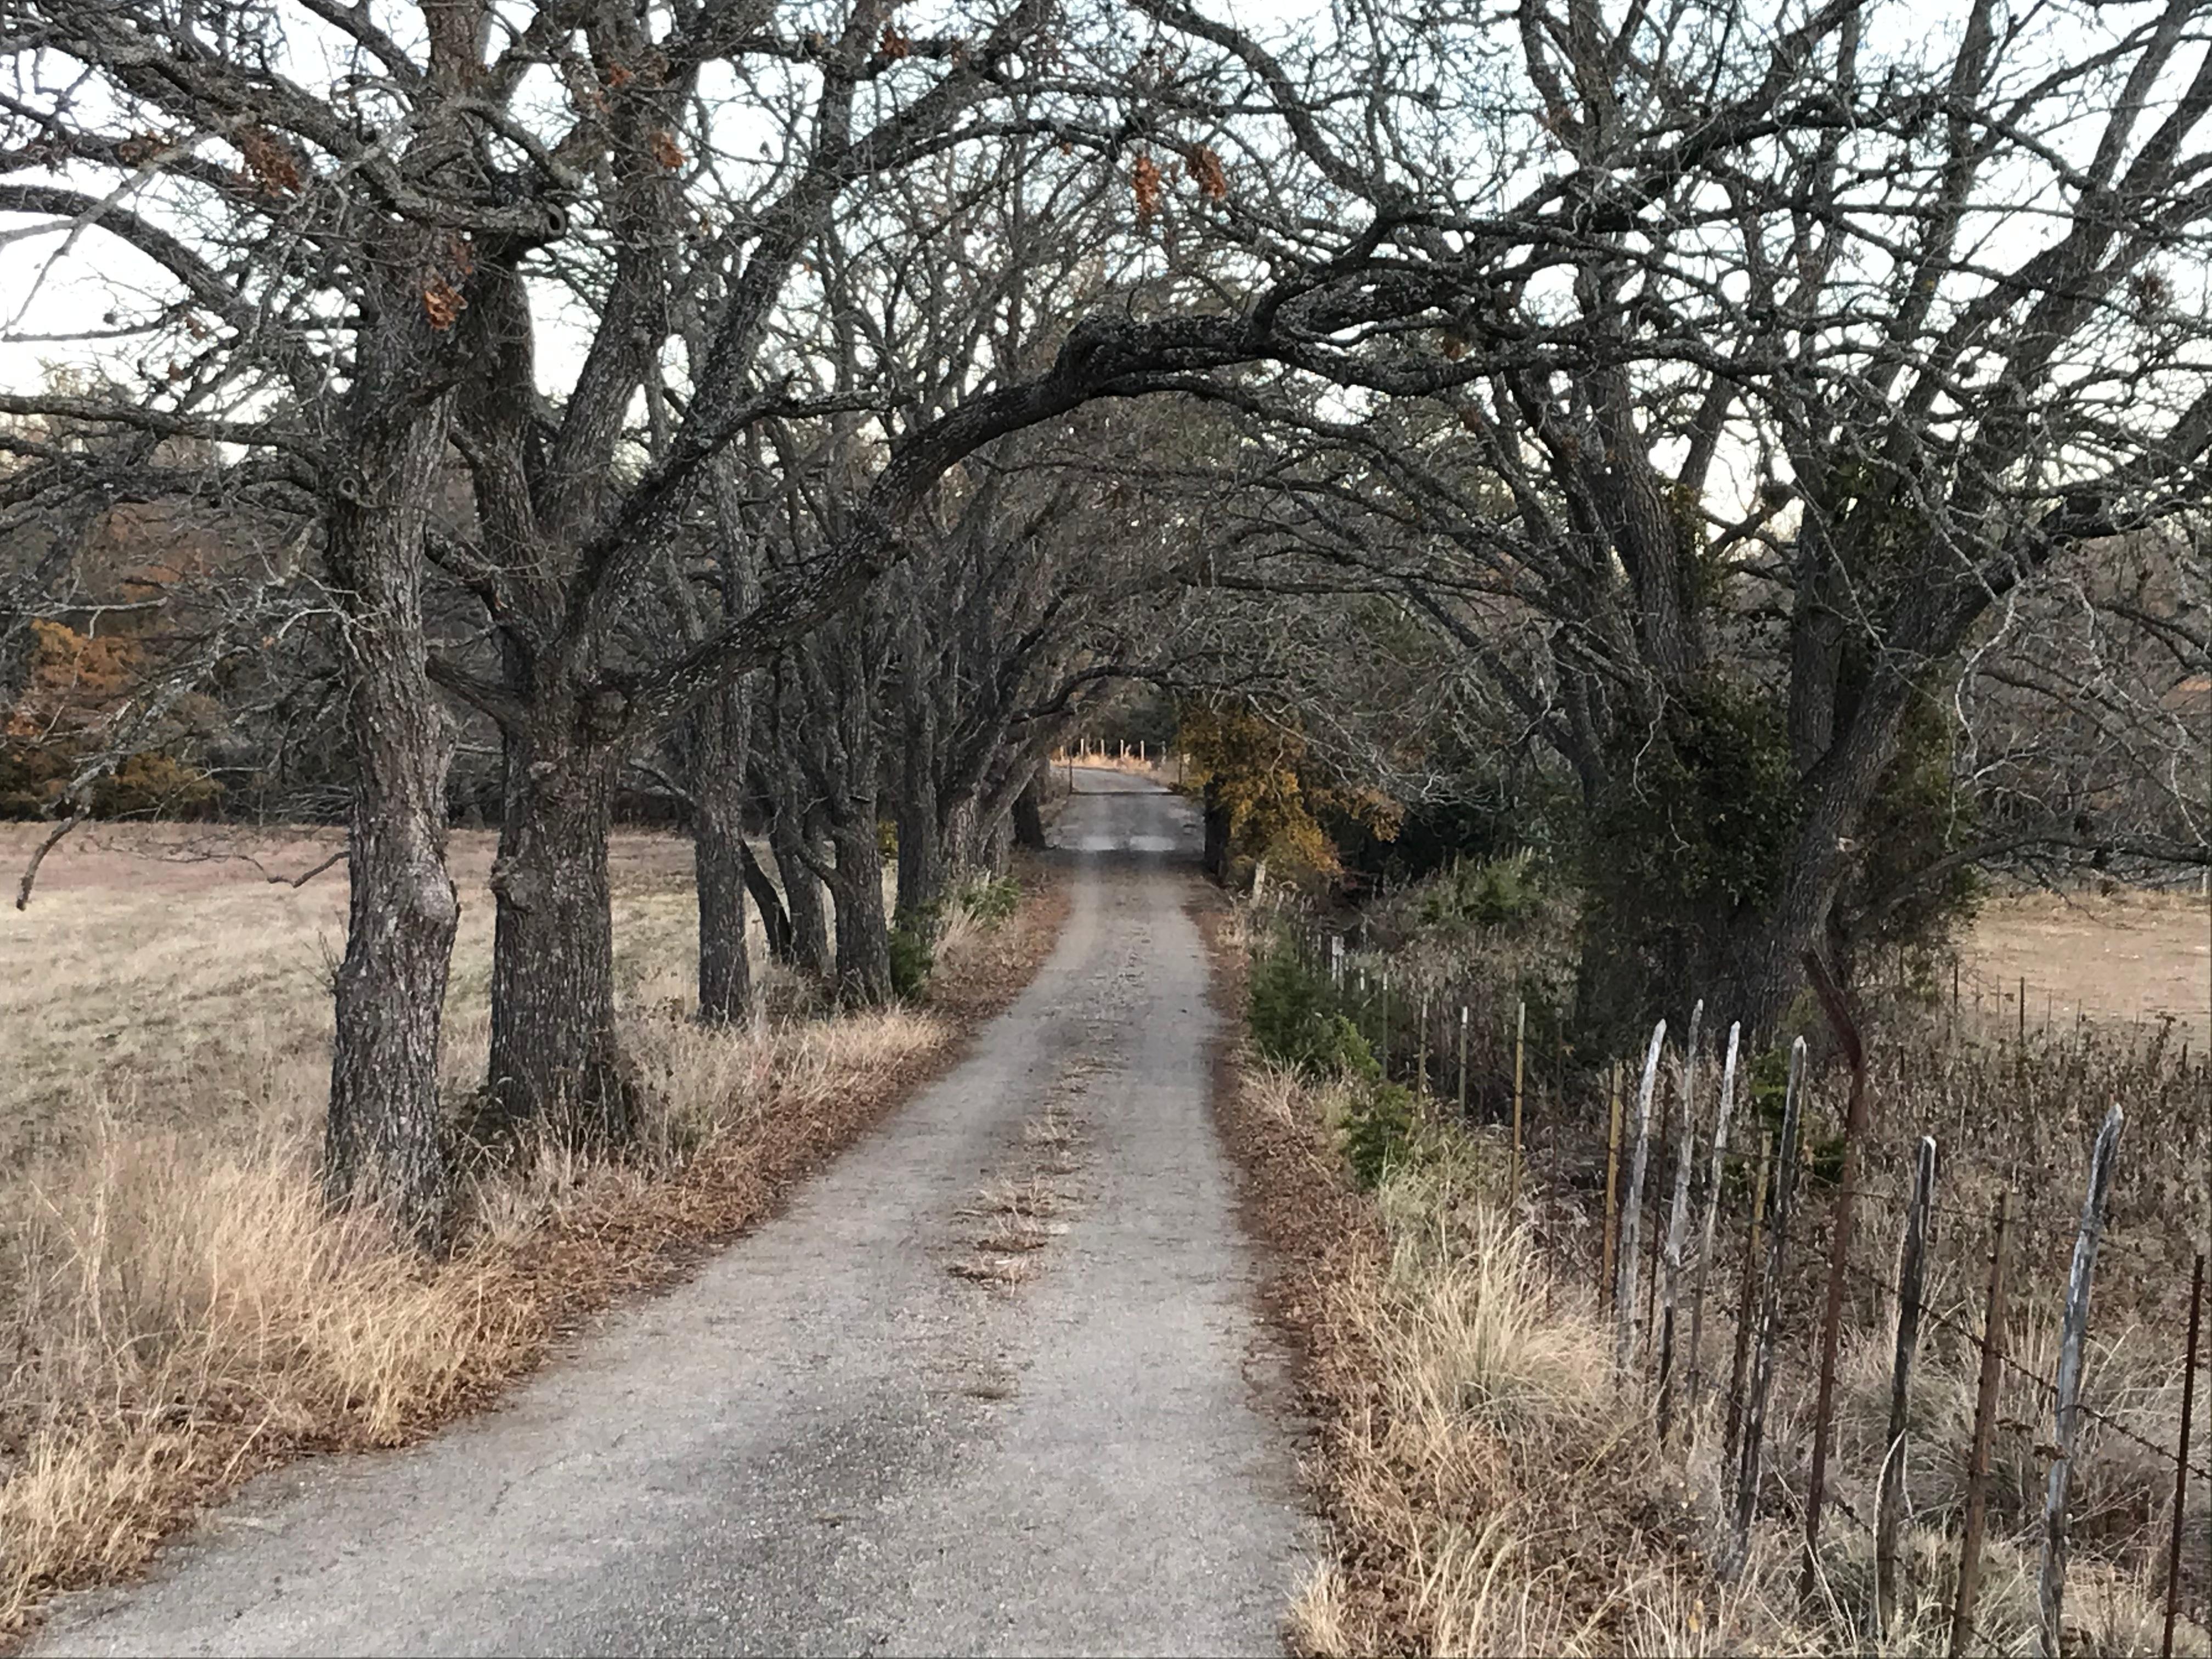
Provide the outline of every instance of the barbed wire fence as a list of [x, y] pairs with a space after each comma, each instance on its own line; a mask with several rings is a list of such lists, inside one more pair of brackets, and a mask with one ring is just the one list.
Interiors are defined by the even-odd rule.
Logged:
[[[2051, 1180], [2057, 1133], [2082, 1127], [2079, 1109], [2009, 1157], [1973, 1142], [1968, 1128], [1997, 1118], [2005, 1067], [2048, 1090], [2080, 1083], [2083, 1025], [2030, 1025], [2025, 984], [2006, 1000], [2011, 1034], [1977, 1027], [1965, 1042], [1996, 1043], [1996, 1063], [1942, 1073], [1956, 1107], [1951, 1134], [1878, 1128], [1855, 1028], [1835, 1032], [1853, 1075], [1850, 1106], [1818, 1115], [1802, 1038], [1780, 1091], [1695, 1010], [1681, 1041], [1659, 1024], [1638, 1068], [1578, 1066], [1556, 1014], [1480, 984], [1413, 984], [1340, 933], [1285, 911], [1274, 925], [1424, 1111], [1491, 1127], [1503, 1146], [1502, 1197], [1548, 1254], [1554, 1284], [1582, 1286], [1613, 1331], [1620, 1379], [1648, 1403], [1654, 1436], [1710, 1455], [1723, 1577], [1742, 1566], [1752, 1525], [1781, 1519], [1797, 1532], [1802, 1595], [1876, 1647], [1890, 1647], [1902, 1620], [1939, 1614], [1948, 1655], [2017, 1653], [2027, 1636], [2050, 1659], [2081, 1648], [2065, 1609], [2069, 1559], [2084, 1542], [2154, 1596], [2155, 1626], [2140, 1651], [2212, 1651], [2212, 1459], [2205, 1449], [2204, 1217], [2134, 1235], [2114, 1223], [2114, 1183], [2134, 1158], [2132, 1214], [2155, 1213], [2164, 1180], [2203, 1183], [2202, 1136], [2123, 1152], [2127, 1102], [2112, 1100], [2089, 1139], [2086, 1175], [2067, 1191]], [[2212, 1064], [2153, 1029], [2112, 1076], [2181, 1075], [2182, 1095], [2212, 1085]], [[1988, 1603], [1990, 1525], [2002, 1514], [2008, 1557], [2033, 1568], [2033, 1616], [2016, 1606], [1993, 1632]], [[2120, 1335], [2099, 1335], [2099, 1270], [2128, 1292]], [[1969, 1410], [1915, 1380], [1934, 1361], [1974, 1386]]]

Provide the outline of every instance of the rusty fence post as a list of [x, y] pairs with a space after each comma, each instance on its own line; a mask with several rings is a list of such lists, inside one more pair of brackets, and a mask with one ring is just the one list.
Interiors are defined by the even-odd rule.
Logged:
[[1774, 1207], [1761, 1297], [1756, 1351], [1742, 1423], [1731, 1535], [1717, 1568], [1722, 1583], [1732, 1583], [1741, 1572], [1747, 1553], [1749, 1528], [1757, 1506], [1766, 1409], [1773, 1380], [1775, 1345], [1779, 1321], [1783, 1275], [1800, 1159], [1798, 1147], [1806, 1045], [1801, 1036], [1793, 1042], [1780, 1142], [1775, 1170]]
[[1868, 1108], [1865, 1056], [1860, 1036], [1838, 987], [1818, 956], [1808, 950], [1802, 960], [1851, 1073], [1851, 1082], [1844, 1130], [1840, 1175], [1832, 1213], [1830, 1261], [1820, 1341], [1820, 1374], [1805, 1508], [1804, 1558], [1800, 1592], [1809, 1598], [1817, 1582], [1819, 1537], [1833, 1418], [1837, 1359]]
[[1887, 1438], [1878, 1487], [1878, 1516], [1875, 1559], [1877, 1626], [1886, 1638], [1894, 1623], [1897, 1604], [1897, 1555], [1903, 1519], [1909, 1389], [1919, 1331], [1924, 1279], [1924, 1257], [1936, 1170], [1936, 1143], [1924, 1135], [1919, 1143], [1913, 1188], [1900, 1250], [1897, 1291], [1898, 1307]]
[[1622, 1132], [1622, 1107], [1619, 1066], [1617, 1061], [1608, 1067], [1607, 1080], [1609, 1120], [1604, 1223], [1600, 1278], [1602, 1297], [1609, 1316], [1617, 1307], [1616, 1262], [1619, 1235], [1618, 1182]]
[[1654, 1025], [1638, 1092], [1637, 1127], [1620, 1211], [1620, 1282], [1616, 1299], [1615, 1370], [1625, 1375], [1632, 1362], [1638, 1322], [1637, 1305], [1639, 1230], [1650, 1139], [1652, 1100], [1666, 1027], [1663, 1018]]
[[1676, 1152], [1670, 1213], [1668, 1219], [1658, 1340], [1656, 1431], [1662, 1444], [1668, 1437], [1674, 1417], [1672, 1389], [1680, 1285], [1686, 1236], [1696, 1126], [1694, 1085], [1704, 1003], [1701, 999], [1693, 1003], [1681, 1067], [1680, 1139]]
[[2089, 1176], [2070, 1267], [2062, 1328], [2054, 1412], [2057, 1454], [2048, 1476], [2038, 1581], [2041, 1652], [2045, 1659], [2059, 1659], [2063, 1645], [2063, 1604], [2067, 1559], [2066, 1516], [2072, 1461], [2077, 1443], [2083, 1348], [2094, 1271], [2116, 1148], [2125, 1116], [2116, 1102], [2110, 1109], [2094, 1145]]
[[1685, 1392], [1685, 1408], [1692, 1416], [1692, 1434], [1695, 1434], [1695, 1419], [1702, 1380], [1702, 1322], [1723, 1185], [1741, 1029], [1740, 1023], [1732, 1023], [1727, 1045], [1709, 1174], [1705, 1212], [1692, 1291], [1688, 1366]]
[[2172, 1659], [2175, 1625], [2179, 1604], [2180, 1571], [2186, 1512], [2188, 1462], [2197, 1370], [2199, 1363], [2206, 1255], [2201, 1250], [2196, 1254], [2192, 1277], [2183, 1395], [2177, 1452], [2177, 1469], [2167, 1567], [2167, 1583], [2160, 1659]]
[[2010, 1221], [2009, 1190], [2000, 1190], [1996, 1205], [1973, 1432], [1966, 1485], [1966, 1510], [1955, 1602], [1947, 1651], [1951, 1659], [1961, 1659], [1966, 1649], [1979, 1584], [1980, 1560], [1987, 1516], [1987, 1488], [2002, 1372], [2006, 1355], [2006, 1273]]

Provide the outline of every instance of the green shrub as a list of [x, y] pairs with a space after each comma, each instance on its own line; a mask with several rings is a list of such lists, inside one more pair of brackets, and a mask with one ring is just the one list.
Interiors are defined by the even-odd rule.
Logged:
[[1018, 905], [1023, 892], [1019, 882], [1012, 878], [984, 878], [964, 886], [959, 896], [961, 904], [972, 916], [987, 926], [996, 926], [1012, 915]]
[[932, 934], [926, 923], [902, 921], [892, 928], [889, 939], [889, 956], [894, 994], [910, 1001], [921, 998], [934, 965]]
[[1379, 1185], [1390, 1169], [1404, 1162], [1411, 1153], [1417, 1120], [1413, 1093], [1401, 1085], [1376, 1081], [1361, 1091], [1358, 1103], [1347, 1116], [1341, 1130], [1346, 1158], [1359, 1184], [1369, 1190]]
[[1545, 897], [1534, 853], [1526, 849], [1511, 854], [1480, 861], [1455, 860], [1449, 871], [1436, 880], [1421, 899], [1420, 922], [1428, 927], [1510, 927], [1528, 920], [1540, 911]]
[[1340, 1011], [1328, 985], [1304, 966], [1291, 946], [1279, 943], [1255, 962], [1250, 981], [1248, 1020], [1255, 1045], [1265, 1058], [1315, 1077], [1341, 1075], [1379, 1079], [1379, 1066], [1365, 1039], [1354, 1023]]

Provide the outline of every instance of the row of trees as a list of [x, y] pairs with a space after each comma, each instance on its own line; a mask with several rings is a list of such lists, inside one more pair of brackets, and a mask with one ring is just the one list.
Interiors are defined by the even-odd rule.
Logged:
[[[1358, 783], [1417, 797], [1468, 755], [1512, 754], [1563, 785], [1618, 963], [1617, 981], [1695, 970], [1765, 1020], [1857, 883], [1869, 915], [1972, 857], [1972, 837], [1923, 822], [1959, 799], [1958, 686], [2059, 701], [2140, 775], [2187, 720], [2105, 664], [2158, 676], [2205, 653], [2197, 509], [2212, 430], [2202, 302], [2212, 75], [2201, 0], [2009, 11], [1983, 0], [1933, 33], [1866, 0], [1678, 9], [1534, 0], [1504, 19], [1414, 0], [1364, 0], [1266, 40], [1173, 0], [1109, 13], [1036, 0], [927, 15], [878, 0], [327, 5], [321, 0], [9, 0], [0, 12], [0, 215], [52, 236], [50, 268], [100, 240], [142, 290], [97, 325], [104, 379], [0, 396], [13, 514], [189, 501], [245, 527], [268, 569], [209, 634], [235, 645], [314, 608], [345, 710], [352, 908], [330, 1106], [328, 1182], [434, 1237], [446, 1194], [435, 1089], [439, 1012], [457, 909], [443, 858], [457, 710], [501, 757], [491, 1093], [501, 1116], [618, 1140], [631, 1115], [614, 1025], [605, 845], [617, 792], [644, 775], [684, 799], [699, 849], [703, 1007], [743, 1008], [746, 821], [772, 826], [793, 939], [811, 940], [806, 878], [872, 895], [879, 817], [898, 820], [901, 907], [916, 920], [999, 833], [1082, 688], [1127, 672], [1239, 691]], [[842, 902], [834, 963], [848, 996], [879, 996], [889, 975], [879, 906]], [[2203, 800], [2176, 772], [2135, 850], [2203, 857]], [[2066, 581], [2094, 613], [2097, 659], [2031, 624]], [[2031, 756], [2001, 768], [2014, 795], [2049, 799]], [[1870, 875], [1861, 846], [1875, 830], [1911, 867]], [[2118, 549], [2158, 567], [2145, 586], [2105, 580]], [[2078, 805], [2066, 835], [2087, 849], [2110, 840]]]

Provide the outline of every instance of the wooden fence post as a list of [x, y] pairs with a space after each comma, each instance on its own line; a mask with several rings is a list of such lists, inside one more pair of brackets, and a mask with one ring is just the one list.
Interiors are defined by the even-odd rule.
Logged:
[[2059, 1659], [2063, 1644], [2063, 1602], [2067, 1552], [2066, 1513], [2071, 1462], [2077, 1442], [2082, 1355], [2094, 1270], [2118, 1139], [2125, 1118], [2117, 1102], [2110, 1109], [2094, 1143], [2087, 1190], [2070, 1267], [2063, 1322], [2055, 1401], [2056, 1455], [2048, 1478], [2039, 1575], [2039, 1602], [2041, 1617], [2040, 1650], [2045, 1659]]
[[1648, 1157], [1652, 1100], [1666, 1026], [1663, 1018], [1656, 1024], [1649, 1045], [1638, 1095], [1637, 1131], [1630, 1161], [1628, 1183], [1620, 1210], [1620, 1289], [1616, 1298], [1615, 1369], [1625, 1375], [1632, 1362], [1637, 1325], [1638, 1261], [1643, 1191]]
[[1739, 1449], [1737, 1484], [1730, 1540], [1718, 1565], [1722, 1583], [1731, 1583], [1740, 1574], [1747, 1552], [1748, 1531], [1757, 1504], [1766, 1409], [1774, 1374], [1774, 1350], [1779, 1320], [1783, 1273], [1799, 1165], [1799, 1131], [1806, 1042], [1799, 1036], [1792, 1046], [1780, 1143], [1775, 1172], [1773, 1217], [1761, 1295], [1758, 1338]]
[[1733, 1465], [1737, 1449], [1749, 1346], [1759, 1280], [1763, 1224], [1768, 1188], [1772, 1135], [1762, 1129], [1755, 1182], [1753, 1205], [1740, 1270], [1736, 1331], [1729, 1387], [1723, 1453], [1723, 1500], [1726, 1500], [1726, 1471]]
[[1682, 1064], [1680, 1131], [1676, 1153], [1671, 1210], [1667, 1228], [1658, 1350], [1656, 1433], [1662, 1444], [1669, 1435], [1673, 1419], [1672, 1376], [1680, 1286], [1695, 1136], [1694, 1082], [1704, 1004], [1701, 999], [1693, 1003]]
[[1878, 1492], [1878, 1518], [1875, 1561], [1877, 1627], [1887, 1637], [1894, 1621], [1897, 1602], [1896, 1583], [1898, 1542], [1902, 1523], [1908, 1395], [1922, 1311], [1925, 1249], [1936, 1169], [1936, 1145], [1932, 1138], [1923, 1136], [1919, 1144], [1911, 1200], [1907, 1213], [1899, 1267], [1898, 1306], [1887, 1441]]
[[1609, 1315], [1617, 1310], [1618, 1289], [1616, 1279], [1617, 1251], [1619, 1235], [1618, 1181], [1622, 1130], [1622, 1105], [1618, 1061], [1613, 1063], [1607, 1071], [1609, 1120], [1604, 1227], [1601, 1276], [1603, 1295]]
[[1991, 1257], [1987, 1289], [1975, 1421], [1966, 1486], [1966, 1511], [1955, 1603], [1947, 1651], [1951, 1659], [1961, 1659], [1972, 1626], [1972, 1616], [1978, 1589], [1980, 1559], [1985, 1526], [1990, 1454], [2006, 1349], [2006, 1271], [2010, 1219], [2009, 1192], [2001, 1189], [1996, 1205]]
[[1686, 1410], [1692, 1415], [1692, 1435], [1702, 1378], [1702, 1317], [1717, 1231], [1717, 1216], [1723, 1192], [1741, 1030], [1740, 1022], [1731, 1023], [1727, 1046], [1709, 1175], [1707, 1202], [1692, 1293], [1689, 1360], [1685, 1394]]
[[1843, 1137], [1840, 1174], [1832, 1211], [1830, 1262], [1820, 1342], [1820, 1373], [1806, 1499], [1804, 1553], [1801, 1593], [1809, 1598], [1816, 1583], [1818, 1544], [1833, 1417], [1836, 1366], [1868, 1109], [1864, 1049], [1858, 1032], [1838, 987], [1816, 953], [1807, 951], [1802, 963], [1850, 1070], [1851, 1082]]
[[2174, 1632], [2179, 1601], [2181, 1559], [2185, 1523], [2188, 1462], [2197, 1370], [2199, 1360], [2206, 1256], [2201, 1249], [2196, 1255], [2192, 1276], [2190, 1316], [2185, 1363], [2183, 1399], [2177, 1451], [2177, 1468], [2167, 1569], [2167, 1586], [2160, 1659], [2172, 1659]]

